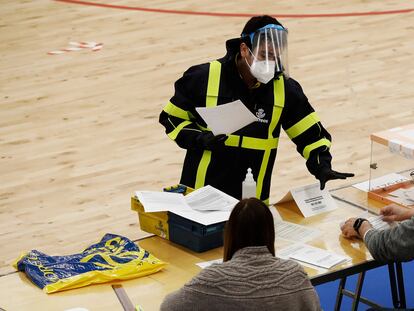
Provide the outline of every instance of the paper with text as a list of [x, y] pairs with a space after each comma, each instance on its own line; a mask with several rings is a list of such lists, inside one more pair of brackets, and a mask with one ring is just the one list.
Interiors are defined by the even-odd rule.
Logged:
[[300, 242], [303, 243], [311, 240], [321, 235], [320, 231], [316, 229], [310, 228], [300, 225], [285, 221], [277, 220], [279, 221], [275, 221], [275, 236], [277, 240], [278, 238], [296, 242], [296, 243]]
[[397, 224], [394, 222], [385, 222], [383, 219], [383, 215], [373, 215], [371, 214], [366, 210], [357, 217], [361, 218], [365, 218], [366, 219], [370, 222], [374, 229], [381, 230], [387, 229]]
[[350, 258], [345, 256], [339, 255], [335, 253], [315, 247], [304, 244], [295, 244], [282, 249], [277, 252], [278, 257], [286, 259], [293, 259], [298, 261], [303, 262], [320, 267], [324, 268], [329, 269], [339, 264], [346, 262], [350, 260]]
[[135, 194], [138, 199], [144, 207], [145, 212], [152, 212], [169, 211], [180, 216], [204, 225], [210, 225], [216, 223], [227, 221], [233, 208], [238, 202], [240, 201], [213, 187], [208, 185], [197, 190], [185, 196], [179, 193], [167, 192], [143, 191], [136, 191]]
[[304, 217], [308, 217], [313, 216], [318, 214], [336, 209], [337, 205], [327, 189], [320, 190], [319, 182], [315, 184], [309, 185], [296, 188], [290, 190], [290, 192], [297, 205]]
[[370, 190], [375, 190], [383, 188], [399, 183], [409, 180], [408, 178], [402, 175], [395, 173], [391, 173], [371, 180], [371, 182], [367, 181], [355, 184], [352, 186], [363, 191], [367, 192]]
[[135, 195], [144, 207], [144, 211], [147, 212], [173, 211], [182, 210], [187, 210], [190, 208], [184, 200], [184, 196], [180, 193], [167, 192], [145, 191], [136, 191]]
[[[374, 229], [381, 230], [387, 229], [397, 224], [394, 222], [385, 222], [383, 219], [383, 215], [374, 215], [370, 214], [367, 210], [357, 216], [357, 218], [364, 218], [368, 220], [373, 227]], [[339, 223], [340, 229], [345, 224], [345, 220]]]
[[214, 135], [225, 134], [230, 134], [240, 129], [249, 124], [258, 120], [258, 118], [251, 112], [248, 109], [239, 99], [230, 103], [209, 108], [203, 107], [197, 107], [196, 110], [200, 115], [206, 123], [209, 129], [211, 129]]
[[401, 189], [398, 189], [387, 194], [389, 195], [387, 196], [391, 196], [393, 201], [399, 204], [401, 204], [407, 206], [414, 205], [414, 198], [412, 198], [412, 190], [414, 189], [409, 190], [403, 189], [399, 188]]
[[194, 191], [190, 193], [184, 197], [185, 202], [194, 210], [201, 211], [231, 211], [235, 205], [240, 201], [215, 188], [209, 185], [208, 185]]
[[370, 222], [374, 229], [381, 230], [387, 229], [391, 227], [394, 223], [395, 222], [390, 223], [383, 221], [383, 216], [381, 215], [377, 215], [379, 216], [372, 216], [367, 218], [368, 221]]

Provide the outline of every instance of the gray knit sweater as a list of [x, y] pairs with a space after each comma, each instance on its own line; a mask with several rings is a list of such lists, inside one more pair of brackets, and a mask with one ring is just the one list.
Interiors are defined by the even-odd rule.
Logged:
[[382, 231], [371, 229], [365, 234], [365, 243], [370, 252], [375, 259], [382, 262], [395, 261], [408, 261], [414, 259], [414, 216], [410, 219], [402, 222], [396, 226]]
[[246, 247], [236, 252], [230, 261], [220, 264], [215, 264], [203, 270], [179, 290], [168, 295], [162, 303], [160, 310], [178, 311], [221, 310], [253, 310], [257, 311], [274, 310], [299, 310], [303, 311], [310, 310], [320, 310], [319, 299], [306, 274], [298, 263], [273, 257], [265, 246], [258, 247]]

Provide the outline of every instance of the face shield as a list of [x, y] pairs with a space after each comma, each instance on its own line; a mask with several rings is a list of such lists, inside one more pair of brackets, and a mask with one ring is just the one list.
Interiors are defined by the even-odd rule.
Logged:
[[259, 81], [266, 84], [278, 74], [282, 73], [286, 76], [289, 77], [288, 66], [288, 60], [287, 37], [288, 33], [286, 29], [279, 25], [269, 24], [248, 35], [244, 35], [244, 37], [249, 36], [252, 47], [250, 51], [253, 57], [253, 61], [250, 67], [251, 72], [257, 79]]

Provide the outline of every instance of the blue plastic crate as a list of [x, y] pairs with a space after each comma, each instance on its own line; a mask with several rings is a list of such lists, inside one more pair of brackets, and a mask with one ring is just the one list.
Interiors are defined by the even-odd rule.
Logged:
[[168, 221], [169, 227], [169, 240], [197, 252], [203, 252], [223, 245], [223, 234], [225, 221], [210, 225], [204, 225], [190, 220], [168, 211], [169, 217]]

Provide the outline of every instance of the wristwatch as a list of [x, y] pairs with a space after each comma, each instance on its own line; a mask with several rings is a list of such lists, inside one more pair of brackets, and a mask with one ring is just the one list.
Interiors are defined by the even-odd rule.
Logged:
[[359, 230], [361, 226], [364, 221], [367, 221], [367, 219], [363, 218], [357, 218], [354, 223], [353, 225], [353, 229], [360, 235]]

